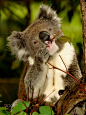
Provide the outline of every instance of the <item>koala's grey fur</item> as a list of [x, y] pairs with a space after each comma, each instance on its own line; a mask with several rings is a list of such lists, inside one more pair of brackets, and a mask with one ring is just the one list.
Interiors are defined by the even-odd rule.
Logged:
[[[46, 61], [47, 61], [57, 67], [66, 71], [66, 69], [59, 55], [61, 56], [67, 68], [71, 74], [76, 76], [77, 78], [78, 79], [82, 77], [80, 69], [78, 65], [78, 64], [74, 48], [71, 42], [71, 44], [67, 43], [69, 42], [62, 44], [58, 43], [56, 39], [55, 40], [51, 45], [54, 47], [55, 47], [55, 51], [51, 51], [52, 47], [50, 46], [51, 49], [46, 48], [46, 45], [39, 37], [40, 32], [45, 32], [48, 37], [48, 34], [52, 37], [59, 31], [62, 33], [58, 35], [57, 38], [64, 35], [60, 28], [61, 26], [61, 20], [57, 15], [55, 11], [54, 11], [49, 7], [45, 5], [41, 5], [43, 6], [40, 6], [40, 10], [38, 15], [35, 21], [22, 32], [18, 32], [14, 31], [11, 36], [7, 38], [9, 42], [8, 45], [11, 49], [13, 54], [21, 61], [22, 60], [26, 62], [26, 64], [21, 77], [20, 79], [18, 95], [24, 100], [26, 100], [27, 84], [29, 87], [29, 96], [31, 99], [33, 89], [34, 87], [33, 99], [37, 98], [40, 89], [40, 93], [39, 96], [41, 97], [42, 95], [47, 96], [48, 96], [45, 101], [48, 102], [52, 102], [54, 105], [60, 97], [59, 93], [58, 95], [59, 90], [64, 90], [66, 85], [68, 87], [69, 87], [75, 83], [74, 79], [62, 72], [53, 68], [53, 67], [46, 63]], [[54, 92], [49, 96], [48, 95], [55, 89], [55, 92]]]

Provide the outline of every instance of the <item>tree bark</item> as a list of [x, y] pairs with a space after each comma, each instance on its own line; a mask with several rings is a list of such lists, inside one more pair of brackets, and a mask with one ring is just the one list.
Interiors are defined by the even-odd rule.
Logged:
[[86, 74], [86, 0], [80, 0], [81, 9], [82, 17], [82, 29], [83, 43], [83, 50], [84, 60], [85, 66], [84, 71]]
[[30, 23], [31, 12], [30, 7], [30, 0], [25, 0], [26, 6], [27, 6], [28, 14], [26, 19], [27, 19], [26, 23], [27, 21], [27, 27]]

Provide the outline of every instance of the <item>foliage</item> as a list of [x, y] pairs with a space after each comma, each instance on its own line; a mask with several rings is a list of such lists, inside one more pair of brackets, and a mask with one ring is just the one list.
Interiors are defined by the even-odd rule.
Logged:
[[[13, 108], [12, 113], [8, 111], [7, 112], [8, 108], [4, 107], [0, 107], [0, 115], [29, 115], [26, 111], [25, 113], [26, 107], [25, 106], [26, 104], [27, 108], [29, 107], [30, 103], [30, 101], [28, 101], [23, 103], [25, 103], [25, 105], [21, 102], [20, 102]], [[42, 106], [40, 107], [39, 108], [39, 112], [41, 113], [35, 112], [29, 114], [31, 115], [54, 115], [55, 114], [51, 107], [49, 106]], [[64, 114], [67, 115], [71, 115], [69, 114]], [[31, 108], [32, 107], [29, 108], [30, 110]]]
[[77, 43], [81, 43], [82, 45], [82, 27], [81, 18], [80, 7], [80, 3], [76, 8], [71, 19], [71, 21], [72, 22], [68, 21], [67, 11], [68, 12], [70, 8], [69, 7], [71, 6], [69, 6], [63, 11], [59, 13], [59, 16], [62, 17], [62, 29], [65, 35], [66, 36], [70, 37], [74, 45], [77, 52], [78, 54], [79, 52], [79, 48], [77, 47]]
[[52, 109], [53, 108], [51, 108], [48, 106], [41, 106], [39, 109], [39, 110], [41, 114], [42, 115], [46, 115], [44, 114], [50, 115], [54, 115], [54, 113]]
[[[26, 107], [29, 107], [30, 104], [30, 102], [27, 102], [28, 101], [24, 102], [24, 104], [22, 102], [20, 102], [18, 104], [16, 104], [16, 106], [13, 109], [11, 115], [14, 115], [16, 113], [20, 112], [20, 111], [22, 111], [26, 109]], [[27, 106], [25, 107], [25, 105]], [[24, 105], [24, 104], [26, 104]]]
[[[35, 2], [33, 3], [32, 3], [30, 7], [31, 11], [31, 15], [30, 22], [31, 23], [35, 20], [37, 15], [39, 11], [39, 8], [42, 3], [43, 2]], [[34, 11], [34, 9], [35, 9], [35, 10]]]

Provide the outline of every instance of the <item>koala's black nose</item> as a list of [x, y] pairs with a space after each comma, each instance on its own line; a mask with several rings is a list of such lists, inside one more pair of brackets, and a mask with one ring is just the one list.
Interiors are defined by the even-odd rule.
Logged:
[[39, 37], [44, 43], [46, 41], [50, 41], [50, 36], [48, 32], [44, 31], [43, 31], [39, 33]]

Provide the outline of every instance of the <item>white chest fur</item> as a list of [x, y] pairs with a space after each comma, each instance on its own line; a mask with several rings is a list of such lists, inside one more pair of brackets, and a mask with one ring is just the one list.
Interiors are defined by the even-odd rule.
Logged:
[[[52, 66], [48, 65], [48, 71], [47, 75], [48, 81], [46, 89], [44, 93], [47, 97], [48, 96], [45, 101], [46, 101], [50, 102], [51, 100], [52, 97], [53, 99], [54, 95], [57, 99], [57, 101], [60, 97], [58, 93], [58, 91], [65, 88], [65, 86], [64, 82], [62, 78], [62, 76], [66, 77], [66, 74], [65, 73], [60, 71], [60, 70], [55, 69], [54, 70]], [[66, 71], [66, 69], [61, 59], [62, 57], [63, 60], [67, 68], [68, 69], [73, 60], [74, 55], [75, 51], [74, 53], [74, 48], [72, 44], [71, 45], [67, 42], [64, 46], [63, 50], [58, 53], [56, 53], [52, 60], [51, 60], [48, 62], [55, 66], [65, 71]], [[51, 92], [55, 89], [55, 90], [52, 94]], [[61, 58], [59, 57], [61, 56]]]

